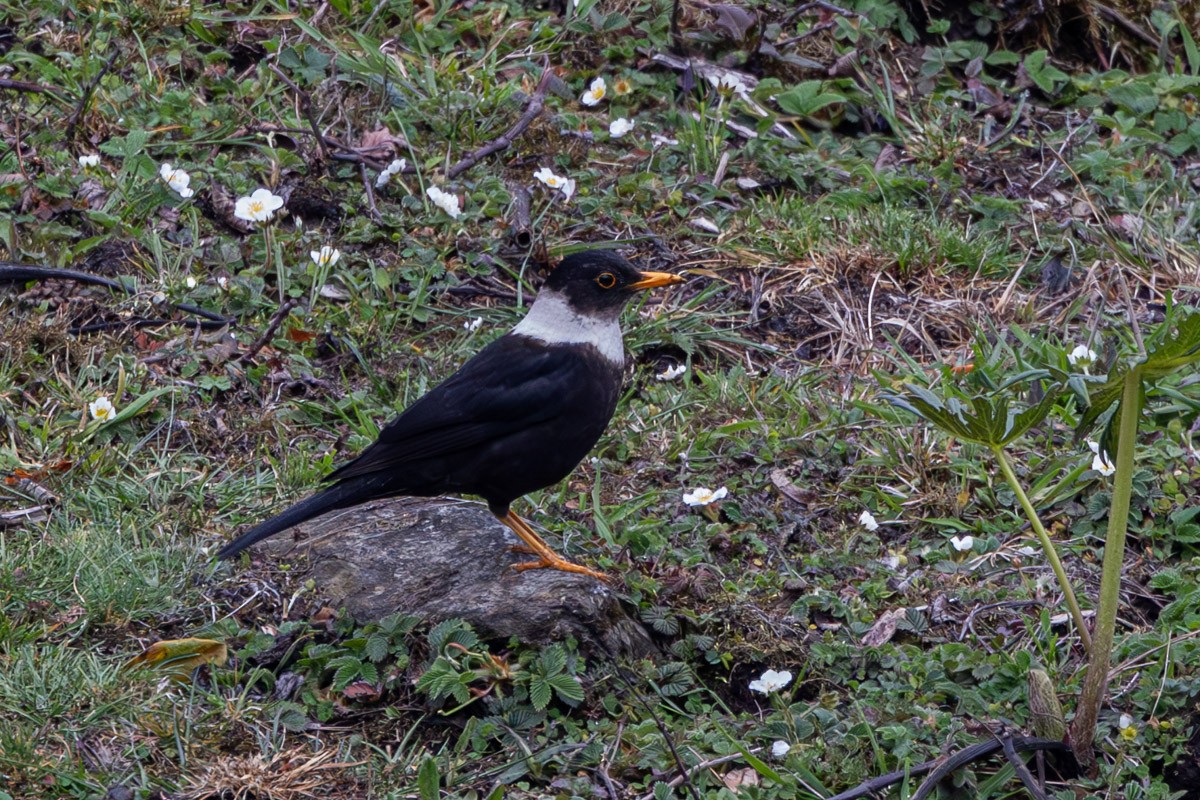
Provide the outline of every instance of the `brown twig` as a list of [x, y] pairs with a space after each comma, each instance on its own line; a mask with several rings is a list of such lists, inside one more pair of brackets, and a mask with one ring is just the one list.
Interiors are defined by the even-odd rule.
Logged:
[[[913, 777], [928, 774], [929, 778], [925, 781], [914, 796], [913, 800], [926, 797], [942, 780], [958, 769], [974, 761], [979, 760], [1003, 749], [1004, 745], [998, 740], [991, 740], [970, 746], [950, 756], [945, 756], [868, 780], [851, 789], [836, 795], [827, 800], [856, 800], [881, 791], [887, 787]], [[1014, 752], [1030, 752], [1051, 751], [1063, 754], [1070, 764], [1070, 749], [1064, 742], [1034, 737], [1009, 737]]]
[[376, 203], [374, 189], [371, 179], [367, 172], [367, 164], [360, 160], [359, 162], [360, 174], [366, 196], [372, 219], [377, 223], [382, 223], [383, 219]]
[[1156, 49], [1160, 42], [1132, 21], [1115, 9], [1102, 5], [1094, 6], [1101, 16], [1106, 18], [1147, 45]]
[[69, 102], [69, 96], [64, 92], [58, 88], [31, 82], [4, 78], [0, 78], [0, 89], [7, 89], [22, 92], [48, 94], [64, 102]]
[[1023, 760], [1017, 753], [1011, 736], [1007, 735], [1001, 739], [1004, 752], [1010, 763], [1027, 790], [1035, 800], [1048, 800], [1047, 795], [1034, 778]]
[[446, 175], [448, 179], [453, 179], [488, 156], [506, 149], [522, 134], [543, 111], [545, 98], [553, 73], [548, 63], [543, 66], [543, 74], [522, 115], [507, 131], [466, 156], [448, 168]]
[[73, 141], [77, 125], [85, 111], [98, 84], [112, 67], [121, 50], [114, 50], [105, 63], [82, 93], [73, 112], [68, 119], [65, 138], [69, 142]]
[[262, 335], [252, 343], [238, 359], [243, 362], [250, 362], [268, 344], [291, 311], [300, 304], [296, 298], [290, 298], [282, 304], [272, 317]]
[[525, 187], [514, 183], [508, 186], [512, 200], [510, 215], [510, 226], [509, 237], [514, 244], [523, 249], [528, 248], [532, 242], [531, 203], [531, 196], [529, 190]]
[[301, 112], [309, 124], [315, 137], [322, 154], [323, 161], [327, 164], [330, 160], [330, 152], [327, 145], [326, 138], [321, 132], [316, 119], [313, 113], [311, 95], [301, 88], [274, 64], [269, 64], [269, 69], [293, 91], [297, 98]]

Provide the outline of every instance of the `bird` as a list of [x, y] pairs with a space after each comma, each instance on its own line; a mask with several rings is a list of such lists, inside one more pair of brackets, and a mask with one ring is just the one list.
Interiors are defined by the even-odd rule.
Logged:
[[562, 481], [596, 444], [614, 414], [623, 381], [625, 358], [620, 316], [628, 301], [644, 290], [680, 283], [685, 278], [671, 273], [642, 271], [616, 252], [596, 249], [569, 254], [551, 271], [525, 317], [517, 325], [478, 352], [455, 373], [403, 410], [360, 455], [325, 476], [326, 487], [247, 531], [219, 551], [218, 557], [226, 560], [265, 538], [325, 513], [385, 497], [464, 494], [482, 497], [492, 514], [525, 544], [512, 548], [532, 554], [537, 559], [514, 564], [516, 570], [550, 568], [606, 580], [605, 574], [569, 561], [555, 553], [510, 506], [519, 497]]

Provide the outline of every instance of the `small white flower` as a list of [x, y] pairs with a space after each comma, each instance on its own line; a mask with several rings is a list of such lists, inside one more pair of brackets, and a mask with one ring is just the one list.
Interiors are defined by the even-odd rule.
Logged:
[[461, 207], [459, 199], [457, 195], [447, 192], [436, 186], [431, 185], [427, 188], [426, 193], [427, 197], [437, 206], [447, 213], [452, 219], [458, 219], [461, 214]]
[[669, 366], [662, 372], [656, 374], [655, 377], [657, 381], [669, 381], [679, 377], [686, 373], [687, 369], [685, 365], [679, 364], [680, 365]]
[[169, 163], [165, 163], [160, 166], [160, 179], [171, 189], [177, 193], [183, 198], [189, 198], [194, 194], [193, 190], [189, 187], [190, 181], [190, 175], [184, 170], [175, 168]]
[[1086, 372], [1087, 368], [1093, 364], [1098, 357], [1096, 353], [1085, 345], [1082, 344], [1075, 347], [1067, 356], [1069, 364], [1073, 366], [1078, 366]]
[[609, 133], [612, 138], [620, 138], [630, 132], [634, 126], [634, 122], [626, 118], [618, 118], [611, 121], [609, 127]]
[[339, 250], [329, 245], [324, 245], [317, 251], [310, 251], [310, 259], [319, 267], [331, 267], [337, 263], [341, 255]]
[[590, 107], [598, 105], [605, 97], [607, 90], [605, 80], [601, 77], [597, 77], [591, 83], [588, 89], [581, 98], [581, 102], [585, 105]]
[[776, 671], [769, 668], [757, 679], [750, 682], [748, 687], [751, 691], [763, 694], [769, 694], [784, 689], [790, 684], [793, 676], [789, 671]]
[[1031, 546], [1026, 545], [1017, 550], [1017, 554], [1024, 557], [1033, 557], [1037, 555], [1038, 551]]
[[228, 290], [229, 286], [229, 279], [225, 276], [218, 276], [216, 280], [218, 287], [222, 290]]
[[950, 542], [954, 550], [961, 552], [967, 552], [972, 550], [974, 546], [974, 540], [972, 535], [966, 535], [961, 537], [952, 536]]
[[1094, 455], [1092, 465], [1092, 469], [1105, 477], [1110, 476], [1115, 473], [1115, 465], [1107, 458], [1107, 454], [1101, 452], [1099, 442], [1089, 441], [1088, 445]]
[[78, 162], [80, 167], [86, 169], [98, 167], [100, 163], [100, 156], [97, 154], [79, 155]]
[[873, 514], [869, 510], [865, 510], [860, 514], [859, 523], [869, 532], [877, 530], [879, 528], [879, 524]]
[[787, 755], [791, 748], [790, 744], [787, 742], [782, 740], [778, 740], [772, 743], [771, 752], [775, 758], [782, 758]]
[[107, 422], [114, 418], [116, 414], [115, 408], [107, 396], [100, 396], [90, 403], [88, 407], [91, 417], [95, 420], [102, 422]]
[[387, 185], [390, 181], [393, 174], [385, 169], [384, 171], [380, 172], [375, 181], [375, 188], [380, 189]]
[[723, 486], [716, 490], [712, 490], [704, 487], [697, 487], [689, 492], [685, 492], [683, 496], [683, 502], [689, 506], [705, 506], [718, 501], [724, 498], [728, 495], [728, 489]]
[[548, 187], [560, 190], [564, 196], [568, 201], [574, 194], [576, 187], [576, 180], [560, 176], [556, 174], [548, 167], [542, 167], [534, 173], [533, 177]]
[[1122, 738], [1128, 740], [1136, 739], [1138, 735], [1138, 729], [1136, 725], [1136, 721], [1129, 714], [1122, 714], [1119, 718], [1118, 725], [1119, 733]]
[[407, 164], [406, 159], [400, 158], [392, 161], [377, 177], [375, 184], [377, 188], [381, 188], [389, 182], [391, 178], [404, 170]]
[[731, 72], [727, 72], [720, 75], [712, 74], [708, 74], [708, 80], [712, 86], [720, 91], [744, 95], [748, 93], [749, 89], [739, 76]]
[[471, 320], [465, 321], [463, 327], [469, 332], [473, 332], [479, 329], [483, 323], [483, 319], [481, 317], [477, 317]]
[[193, 276], [189, 275], [185, 277], [184, 283], [187, 289], [195, 289], [197, 285], [197, 279]]
[[282, 197], [276, 195], [266, 188], [260, 188], [247, 197], [239, 197], [235, 204], [234, 215], [240, 219], [252, 222], [262, 222], [270, 220], [278, 209], [282, 207], [284, 202]]

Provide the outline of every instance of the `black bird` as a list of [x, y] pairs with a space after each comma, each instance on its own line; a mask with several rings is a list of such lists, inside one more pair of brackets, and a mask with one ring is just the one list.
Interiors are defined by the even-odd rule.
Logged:
[[680, 282], [684, 279], [668, 273], [642, 272], [616, 253], [600, 250], [568, 255], [550, 274], [525, 318], [512, 330], [483, 349], [454, 374], [410, 406], [382, 430], [378, 439], [354, 459], [325, 478], [331, 485], [243, 534], [220, 551], [217, 557], [228, 558], [262, 539], [326, 512], [390, 496], [434, 496], [453, 492], [484, 497], [491, 512], [517, 535], [538, 560], [516, 565], [517, 570], [548, 567], [604, 579], [604, 575], [559, 557], [509, 506], [517, 497], [563, 480], [596, 443], [613, 415], [622, 384], [624, 353], [619, 317], [624, 305], [639, 291]]

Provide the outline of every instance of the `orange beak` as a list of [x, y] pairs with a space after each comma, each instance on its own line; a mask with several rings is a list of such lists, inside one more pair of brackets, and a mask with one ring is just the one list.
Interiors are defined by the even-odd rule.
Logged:
[[668, 285], [684, 282], [685, 279], [681, 276], [669, 273], [657, 272], [641, 272], [639, 280], [628, 285], [628, 288], [636, 290], [645, 290]]

